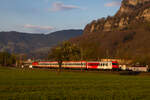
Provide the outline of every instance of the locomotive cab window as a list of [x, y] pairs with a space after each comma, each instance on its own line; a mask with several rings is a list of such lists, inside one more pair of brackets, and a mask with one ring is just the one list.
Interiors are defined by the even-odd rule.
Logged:
[[105, 66], [104, 62], [102, 65], [103, 66]]
[[112, 65], [119, 65], [116, 63], [112, 63]]

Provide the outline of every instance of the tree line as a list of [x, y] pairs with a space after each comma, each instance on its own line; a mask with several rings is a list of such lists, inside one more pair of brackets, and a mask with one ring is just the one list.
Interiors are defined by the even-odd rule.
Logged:
[[0, 65], [3, 66], [15, 66], [16, 62], [16, 56], [7, 52], [0, 52]]
[[115, 56], [113, 56], [109, 49], [105, 49], [105, 50], [103, 53], [101, 48], [100, 51], [97, 46], [97, 44], [92, 44], [88, 45], [88, 47], [81, 45], [79, 45], [75, 43], [73, 43], [69, 41], [66, 41], [62, 43], [55, 47], [51, 49], [51, 51], [48, 56], [49, 60], [55, 61], [59, 61], [58, 62], [61, 68], [61, 65], [64, 60], [65, 61], [82, 61], [80, 60], [94, 61], [106, 58], [107, 59], [119, 59], [130, 60], [132, 61], [131, 64], [137, 64], [137, 63], [143, 66], [143, 65], [145, 66], [146, 65], [150, 65], [149, 56], [150, 55], [144, 55], [139, 57], [137, 56], [132, 56], [132, 54], [128, 53], [126, 53], [128, 52], [123, 50], [122, 53], [120, 49], [116, 50], [116, 52]]
[[55, 61], [57, 61], [59, 65], [59, 72], [61, 70], [61, 66], [63, 61], [72, 61], [70, 60], [75, 61], [81, 60], [81, 55], [82, 57], [81, 52], [81, 50], [77, 45], [67, 41], [64, 41], [64, 42], [60, 44], [56, 47], [52, 48], [50, 53], [48, 57], [48, 59]]

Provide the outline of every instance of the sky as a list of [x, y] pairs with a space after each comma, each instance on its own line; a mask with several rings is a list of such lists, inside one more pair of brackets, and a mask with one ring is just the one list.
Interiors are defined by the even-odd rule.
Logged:
[[38, 33], [48, 33], [60, 30], [73, 29], [84, 29], [85, 26], [93, 20], [96, 20], [102, 18], [102, 17], [113, 16], [117, 11], [120, 8], [121, 0], [0, 0], [0, 31], [17, 31], [21, 32]]

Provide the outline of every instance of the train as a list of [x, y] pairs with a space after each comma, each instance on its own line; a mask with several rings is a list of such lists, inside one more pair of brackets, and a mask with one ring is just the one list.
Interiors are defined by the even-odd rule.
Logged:
[[[66, 69], [83, 69], [87, 70], [89, 69], [104, 70], [118, 70], [120, 69], [117, 61], [63, 61], [62, 64], [61, 68]], [[59, 68], [59, 65], [57, 61], [40, 61], [38, 62], [33, 62], [32, 64], [32, 68]]]

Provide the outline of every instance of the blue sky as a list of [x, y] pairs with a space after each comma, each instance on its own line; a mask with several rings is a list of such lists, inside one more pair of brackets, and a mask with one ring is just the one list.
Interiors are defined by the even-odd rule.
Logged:
[[99, 18], [108, 16], [109, 15], [114, 15], [118, 9], [119, 9], [121, 0], [0, 0], [0, 31], [18, 31], [22, 32], [39, 33], [48, 33], [59, 30], [70, 29], [84, 29], [85, 25], [89, 23], [93, 20], [99, 19]]

